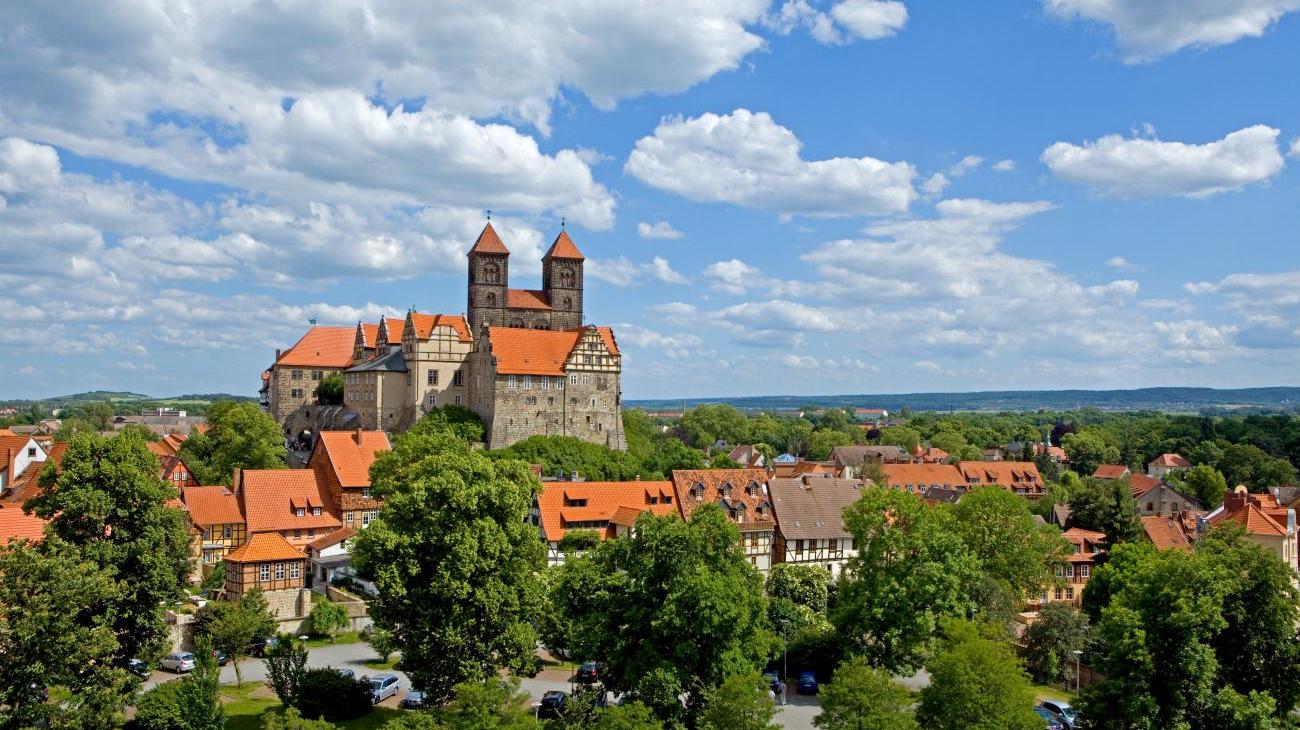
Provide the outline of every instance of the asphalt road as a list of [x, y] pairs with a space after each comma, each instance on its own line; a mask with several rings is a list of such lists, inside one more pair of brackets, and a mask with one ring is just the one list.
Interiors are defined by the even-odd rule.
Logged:
[[[364, 642], [324, 646], [309, 650], [308, 666], [313, 668], [322, 667], [350, 668], [359, 676], [379, 673], [365, 666], [364, 662], [375, 660], [374, 651]], [[792, 687], [786, 705], [780, 708], [777, 720], [785, 727], [794, 730], [813, 730], [812, 720], [819, 713], [819, 705], [815, 696], [795, 695]], [[545, 691], [555, 690], [568, 692], [573, 689], [565, 674], [555, 670], [546, 670], [534, 678], [522, 678], [520, 687], [537, 701]], [[259, 659], [245, 659], [240, 662], [243, 682], [260, 681], [266, 678], [265, 664]], [[401, 689], [397, 697], [384, 701], [383, 706], [394, 705], [410, 688], [410, 682], [400, 670], [394, 670], [401, 680]], [[155, 672], [145, 684], [149, 686], [174, 679], [179, 675], [160, 670]], [[914, 689], [918, 689], [928, 683], [928, 677], [922, 672], [915, 677], [899, 679], [902, 683]], [[229, 664], [221, 669], [221, 681], [225, 684], [234, 684], [236, 679], [233, 665]]]

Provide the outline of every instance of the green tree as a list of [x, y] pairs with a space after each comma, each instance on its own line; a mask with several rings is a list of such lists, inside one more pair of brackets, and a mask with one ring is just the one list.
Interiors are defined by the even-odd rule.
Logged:
[[1064, 559], [1068, 554], [1069, 546], [1056, 527], [1036, 524], [1025, 499], [998, 486], [972, 488], [953, 508], [957, 531], [972, 554], [978, 559], [985, 574], [1004, 583], [1017, 595], [1034, 595], [1051, 580], [1051, 566]]
[[333, 643], [339, 631], [348, 626], [350, 619], [345, 608], [339, 604], [326, 600], [314, 604], [309, 614], [308, 619], [312, 633], [321, 636], [326, 636]]
[[784, 563], [779, 563], [770, 570], [766, 583], [767, 594], [771, 598], [785, 598], [820, 613], [826, 611], [830, 578], [829, 572], [816, 566]]
[[111, 403], [104, 401], [88, 403], [83, 409], [83, 416], [90, 424], [93, 429], [99, 432], [111, 430], [114, 416], [114, 410]]
[[1198, 500], [1207, 509], [1213, 509], [1222, 503], [1224, 494], [1227, 490], [1227, 483], [1225, 477], [1218, 470], [1211, 466], [1203, 464], [1187, 470], [1170, 474], [1167, 480], [1183, 488], [1184, 493]]
[[433, 435], [439, 433], [450, 433], [470, 443], [478, 443], [484, 440], [485, 428], [481, 418], [471, 410], [463, 406], [447, 405], [430, 411], [420, 418], [410, 431], [418, 434]]
[[852, 444], [852, 438], [847, 434], [841, 431], [817, 430], [808, 438], [807, 459], [821, 461], [828, 459], [833, 449], [839, 446], [846, 446]]
[[333, 373], [321, 379], [316, 388], [314, 393], [317, 403], [331, 405], [342, 405], [344, 400], [344, 383], [342, 375], [338, 373]]
[[304, 644], [289, 634], [279, 634], [276, 645], [266, 652], [265, 664], [267, 675], [266, 683], [274, 692], [281, 703], [287, 707], [296, 705], [300, 689], [307, 667], [308, 652]]
[[860, 551], [847, 564], [830, 617], [844, 643], [855, 653], [865, 655], [872, 664], [897, 673], [911, 673], [920, 666], [932, 643], [941, 618], [966, 615], [974, 608], [971, 596], [979, 578], [979, 561], [967, 550], [950, 512], [928, 506], [917, 496], [906, 491], [867, 486], [858, 501], [845, 510], [845, 523]]
[[871, 666], [862, 656], [845, 661], [836, 669], [831, 681], [820, 688], [821, 711], [812, 723], [822, 730], [919, 730], [912, 708], [914, 701], [908, 689], [893, 681], [888, 673]]
[[1103, 480], [1085, 479], [1071, 491], [1070, 500], [1071, 511], [1068, 526], [1103, 532], [1107, 537], [1107, 542], [1112, 545], [1139, 539], [1143, 534], [1134, 499], [1128, 483], [1122, 480]]
[[380, 627], [372, 626], [362, 634], [362, 638], [375, 650], [381, 663], [387, 663], [390, 657], [398, 648], [391, 632]]
[[1286, 460], [1273, 457], [1263, 450], [1253, 444], [1233, 444], [1223, 450], [1223, 454], [1216, 464], [1230, 486], [1245, 484], [1251, 492], [1262, 492], [1272, 487], [1293, 482], [1296, 478], [1296, 469]]
[[731, 445], [741, 444], [748, 440], [749, 430], [748, 419], [733, 407], [726, 405], [701, 405], [685, 412], [681, 419], [681, 427], [690, 445], [700, 448], [708, 448], [719, 440]]
[[1061, 440], [1061, 445], [1069, 458], [1071, 468], [1082, 476], [1091, 476], [1100, 464], [1117, 462], [1120, 458], [1120, 451], [1107, 437], [1104, 432], [1090, 429], [1064, 435]]
[[922, 691], [916, 718], [921, 726], [938, 730], [1040, 730], [1045, 723], [1034, 713], [1035, 697], [1029, 679], [1010, 647], [1004, 643], [980, 636], [975, 625], [963, 622], [951, 622], [944, 627], [947, 634], [940, 652], [925, 664], [932, 679]]
[[62, 419], [60, 425], [53, 438], [54, 442], [69, 442], [79, 435], [88, 435], [92, 436], [97, 435], [97, 431], [93, 423], [86, 419], [81, 417], [71, 417]]
[[162, 683], [143, 693], [135, 703], [136, 711], [132, 726], [140, 730], [188, 730], [184, 713], [188, 677], [175, 681]]
[[[118, 652], [118, 640], [108, 619], [117, 601], [116, 587], [110, 570], [82, 557], [77, 550], [52, 535], [38, 546], [14, 542], [0, 549], [0, 658], [0, 728], [63, 727], [112, 727], [120, 722], [122, 707], [133, 685], [126, 672], [112, 664]], [[65, 702], [43, 702], [30, 688], [64, 686], [71, 692]]]
[[630, 537], [605, 542], [597, 549], [565, 564], [558, 605], [572, 623], [572, 650], [575, 655], [601, 658], [608, 664], [605, 686], [614, 692], [633, 692], [665, 721], [682, 720], [679, 696], [686, 695], [686, 720], [697, 719], [707, 691], [719, 685], [728, 676], [758, 671], [768, 659], [772, 641], [766, 627], [766, 604], [761, 577], [744, 556], [738, 531], [717, 505], [705, 505], [694, 511], [688, 524], [673, 516], [657, 517], [643, 513]]
[[534, 529], [524, 521], [541, 484], [525, 462], [503, 459], [493, 461], [453, 434], [412, 432], [398, 438], [392, 451], [381, 456], [372, 468], [372, 491], [384, 503], [378, 519], [362, 532], [352, 552], [357, 569], [374, 576], [379, 594], [370, 607], [376, 625], [391, 632], [402, 649], [404, 671], [436, 701], [445, 700], [460, 682], [494, 676], [500, 667], [522, 670], [533, 665], [536, 634], [533, 626], [544, 601], [539, 573], [544, 568], [544, 548]]
[[674, 436], [665, 435], [656, 438], [653, 442], [649, 455], [642, 464], [644, 470], [642, 474], [643, 478], [668, 477], [673, 470], [704, 469], [704, 457], [701, 451], [688, 447]]
[[182, 445], [180, 455], [195, 476], [204, 484], [230, 484], [235, 469], [284, 469], [286, 452], [282, 430], [273, 417], [252, 402], [219, 401], [209, 409], [206, 418], [210, 427], [206, 433], [194, 433]]
[[967, 440], [963, 434], [956, 430], [950, 429], [941, 429], [934, 434], [929, 440], [930, 446], [940, 449], [950, 454], [959, 455], [968, 445]]
[[664, 726], [654, 715], [652, 709], [637, 700], [624, 704], [611, 706], [603, 709], [599, 712], [593, 723], [589, 726], [590, 730], [663, 730]]
[[559, 550], [566, 555], [584, 552], [595, 548], [601, 541], [600, 535], [595, 529], [575, 529], [566, 531], [564, 536], [559, 542]]
[[141, 658], [147, 660], [157, 658], [164, 650], [167, 631], [159, 606], [177, 596], [189, 575], [188, 534], [183, 513], [165, 504], [177, 493], [159, 479], [159, 462], [139, 437], [129, 434], [107, 439], [84, 434], [71, 440], [59, 470], [46, 469], [40, 474], [41, 494], [25, 505], [50, 523], [46, 531], [75, 546], [82, 556], [107, 570], [120, 588], [115, 592], [111, 609], [105, 612], [118, 639], [117, 659]]
[[1041, 609], [1038, 621], [1034, 622], [1025, 633], [1025, 649], [1026, 667], [1032, 677], [1038, 682], [1068, 684], [1074, 673], [1074, 651], [1084, 651], [1089, 639], [1090, 626], [1087, 616], [1064, 603], [1050, 603]]
[[324, 720], [303, 718], [297, 708], [289, 707], [282, 713], [269, 712], [262, 715], [262, 730], [336, 730], [336, 725]]
[[914, 429], [907, 426], [889, 426], [881, 429], [880, 444], [885, 445], [891, 445], [896, 446], [910, 453], [921, 443], [921, 434]]
[[242, 683], [241, 660], [248, 657], [250, 647], [256, 639], [273, 634], [276, 625], [274, 617], [270, 614], [267, 602], [259, 588], [251, 590], [237, 601], [210, 601], [201, 609], [196, 617], [196, 634], [208, 636], [215, 647], [228, 656], [235, 671], [238, 683]]
[[776, 706], [764, 678], [756, 672], [732, 675], [719, 686], [707, 692], [706, 703], [697, 726], [703, 730], [766, 730], [780, 728], [774, 721]]
[[534, 436], [504, 448], [487, 453], [491, 458], [499, 460], [518, 460], [530, 464], [540, 464], [545, 475], [554, 476], [562, 472], [567, 475], [577, 474], [589, 480], [631, 480], [637, 478], [642, 470], [641, 465], [629, 454], [613, 450], [600, 444], [591, 443], [575, 437], [545, 436]]
[[211, 641], [200, 636], [195, 642], [196, 666], [192, 673], [184, 679], [183, 710], [184, 724], [180, 730], [224, 730], [226, 719], [223, 708], [220, 702], [220, 669], [213, 652]]
[[452, 700], [438, 714], [443, 726], [449, 729], [462, 730], [533, 730], [540, 727], [529, 707], [529, 696], [520, 690], [518, 680], [512, 677], [507, 683], [493, 677], [475, 681], [462, 682], [454, 687]]

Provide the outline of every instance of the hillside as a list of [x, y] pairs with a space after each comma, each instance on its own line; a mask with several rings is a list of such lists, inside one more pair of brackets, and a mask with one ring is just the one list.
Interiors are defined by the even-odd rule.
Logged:
[[34, 403], [47, 407], [65, 406], [107, 401], [117, 404], [156, 404], [160, 406], [187, 405], [207, 405], [219, 400], [256, 401], [256, 398], [219, 393], [213, 394], [188, 394], [164, 397], [157, 397], [131, 392], [99, 390], [37, 399], [0, 399], [0, 405], [9, 406], [25, 406]]
[[767, 410], [809, 407], [884, 408], [894, 412], [906, 408], [916, 411], [1012, 411], [1067, 410], [1090, 407], [1116, 411], [1150, 410], [1173, 412], [1249, 408], [1295, 409], [1300, 405], [1300, 387], [1276, 387], [1233, 389], [1185, 387], [1158, 387], [1126, 390], [996, 391], [952, 393], [862, 394], [811, 396], [768, 396], [668, 399], [627, 400], [624, 405], [652, 410], [675, 410], [706, 403], [724, 403], [745, 410]]

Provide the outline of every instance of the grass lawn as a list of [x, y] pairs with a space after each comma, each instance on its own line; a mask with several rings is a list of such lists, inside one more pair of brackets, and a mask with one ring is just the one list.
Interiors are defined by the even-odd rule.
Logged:
[[1073, 705], [1074, 701], [1073, 692], [1054, 685], [1033, 684], [1032, 687], [1036, 698], [1040, 700], [1050, 699], [1051, 700], [1067, 702]]
[[[273, 696], [266, 698], [257, 698], [249, 696], [253, 691], [265, 686], [260, 682], [249, 682], [237, 687], [230, 685], [223, 685], [221, 689], [222, 694], [236, 699], [223, 705], [227, 717], [226, 730], [260, 730], [262, 726], [262, 719], [265, 714], [281, 712], [282, 707], [278, 699]], [[339, 728], [346, 730], [377, 730], [393, 718], [400, 715], [402, 711], [392, 708], [378, 707], [368, 714], [358, 719], [336, 723]]]
[[361, 641], [358, 631], [353, 631], [340, 634], [331, 642], [329, 638], [321, 637], [313, 637], [306, 640], [305, 646], [309, 648], [317, 648], [327, 646], [333, 644], [348, 644], [357, 643]]
[[400, 655], [393, 654], [387, 662], [381, 662], [377, 658], [363, 662], [364, 666], [373, 670], [382, 671], [390, 671], [395, 669], [400, 660]]

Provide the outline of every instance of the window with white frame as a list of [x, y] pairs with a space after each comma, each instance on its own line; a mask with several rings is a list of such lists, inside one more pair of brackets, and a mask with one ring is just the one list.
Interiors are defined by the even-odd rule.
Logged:
[[297, 562], [290, 564], [289, 571], [289, 577], [292, 579], [297, 579], [301, 577], [301, 565]]
[[270, 577], [270, 566], [267, 564], [261, 564], [259, 567], [259, 580], [263, 582], [269, 581]]
[[515, 376], [511, 375], [507, 377], [507, 389], [516, 389], [516, 380]]
[[285, 563], [277, 563], [275, 567], [275, 580], [283, 580], [285, 577]]
[[523, 375], [522, 378], [522, 385], [523, 389], [531, 389], [532, 386], [531, 377], [530, 375]]

